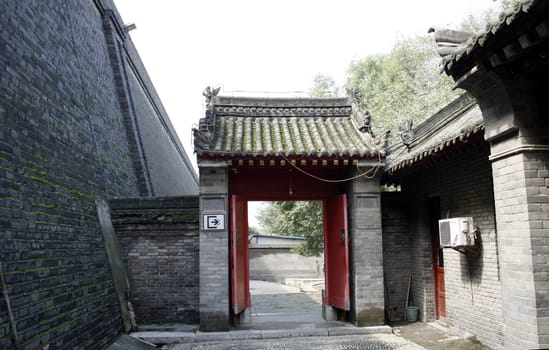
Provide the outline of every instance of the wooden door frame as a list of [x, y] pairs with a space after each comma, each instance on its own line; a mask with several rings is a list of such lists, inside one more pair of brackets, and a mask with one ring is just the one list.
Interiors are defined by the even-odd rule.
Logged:
[[[235, 226], [234, 219], [233, 202], [232, 198], [235, 196], [246, 203], [246, 209], [249, 201], [264, 201], [268, 202], [279, 201], [321, 201], [323, 205], [323, 229], [324, 241], [326, 242], [327, 229], [326, 225], [327, 217], [327, 202], [336, 196], [347, 195], [344, 193], [338, 195], [328, 194], [324, 195], [284, 196], [275, 195], [277, 196], [268, 195], [264, 196], [258, 195], [239, 195], [235, 193], [229, 195], [230, 201], [230, 215], [231, 219], [229, 235], [232, 237], [232, 231]], [[346, 259], [347, 282], [346, 291], [348, 304], [343, 310], [350, 310], [350, 262], [349, 247], [348, 214], [347, 208], [345, 208], [345, 241], [347, 254]], [[247, 260], [246, 264], [247, 268], [246, 279], [245, 283], [248, 287], [247, 295], [249, 296], [249, 255], [247, 254]], [[233, 311], [233, 292], [231, 287], [230, 294], [230, 309], [232, 317], [236, 316]], [[231, 243], [230, 252], [229, 263], [232, 263], [235, 250]], [[229, 269], [229, 279], [233, 285], [233, 271]], [[325, 289], [326, 287], [328, 270], [326, 268], [325, 275]], [[248, 296], [247, 303], [247, 308], [251, 307], [251, 301]], [[326, 254], [326, 248], [324, 248], [324, 259], [327, 259]], [[248, 223], [246, 222], [244, 227], [248, 232]], [[345, 204], [348, 202], [345, 199]]]
[[[427, 203], [428, 211], [429, 227], [431, 238], [431, 255], [433, 279], [434, 299], [434, 313], [435, 319], [440, 320], [446, 319], [446, 308], [445, 285], [444, 278], [442, 288], [444, 291], [444, 301], [439, 300], [440, 288], [438, 276], [439, 262], [441, 251], [438, 230], [438, 220], [441, 219], [440, 202], [440, 197], [437, 193], [428, 197], [428, 205]], [[442, 268], [444, 275], [444, 261], [442, 256], [443, 265]]]

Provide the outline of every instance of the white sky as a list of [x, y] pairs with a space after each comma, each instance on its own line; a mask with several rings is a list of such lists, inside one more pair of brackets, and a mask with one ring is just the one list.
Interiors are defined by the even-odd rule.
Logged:
[[114, 0], [125, 23], [135, 23], [137, 27], [130, 34], [176, 130], [193, 164], [196, 160], [191, 148], [191, 129], [204, 114], [202, 90], [208, 85], [222, 86], [221, 95], [244, 94], [238, 91], [267, 92], [308, 92], [317, 73], [324, 73], [331, 76], [342, 86], [345, 81], [346, 70], [352, 60], [373, 54], [389, 51], [393, 43], [399, 36], [424, 35], [431, 26], [454, 28], [465, 16], [496, 6], [493, 0], [307, 0], [224, 0]]

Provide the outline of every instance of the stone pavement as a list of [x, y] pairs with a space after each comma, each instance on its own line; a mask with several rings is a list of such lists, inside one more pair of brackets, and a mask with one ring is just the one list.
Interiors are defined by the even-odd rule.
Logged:
[[377, 335], [360, 335], [329, 337], [298, 337], [271, 339], [237, 340], [232, 340], [220, 342], [189, 343], [172, 345], [167, 349], [172, 350], [263, 350], [286, 349], [327, 350], [422, 350], [423, 348], [405, 339], [389, 334], [379, 334]]
[[474, 342], [450, 336], [445, 329], [418, 322], [413, 324], [402, 323], [393, 328], [388, 326], [366, 327], [355, 327], [349, 323], [338, 321], [325, 322], [322, 318], [318, 295], [313, 293], [303, 294], [299, 288], [262, 281], [250, 281], [250, 291], [252, 299], [252, 323], [248, 325], [241, 325], [227, 332], [199, 332], [197, 325], [167, 325], [140, 327], [140, 331], [131, 335], [156, 344], [165, 344], [162, 349], [171, 350], [234, 350], [238, 349], [249, 350], [286, 349], [325, 349], [356, 350], [369, 349], [392, 350], [485, 349]]

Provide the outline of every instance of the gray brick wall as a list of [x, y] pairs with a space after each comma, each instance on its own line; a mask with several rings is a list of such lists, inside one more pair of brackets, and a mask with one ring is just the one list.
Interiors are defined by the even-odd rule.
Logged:
[[200, 224], [200, 255], [199, 259], [200, 273], [200, 326], [203, 331], [215, 331], [228, 330], [230, 317], [229, 310], [229, 239], [228, 182], [228, 171], [226, 163], [222, 161], [218, 162], [201, 161], [199, 165], [200, 175], [200, 216], [207, 214], [220, 214], [225, 215], [225, 230], [205, 230], [201, 221]]
[[411, 251], [409, 227], [407, 209], [403, 194], [399, 192], [384, 192], [381, 197], [382, 201], [382, 221], [383, 243], [383, 259], [385, 286], [385, 292], [388, 306], [395, 306], [400, 316], [404, 315], [406, 300], [406, 292], [408, 284], [409, 273], [411, 272], [410, 263], [412, 255]]
[[[102, 349], [123, 329], [96, 211], [95, 198], [128, 197], [139, 195], [143, 169], [137, 169], [132, 154], [133, 143], [128, 137], [122, 106], [113, 69], [105, 30], [119, 36], [120, 22], [115, 10], [111, 18], [102, 11], [113, 6], [112, 0], [79, 1], [75, 0], [29, 1], [6, 0], [0, 2], [0, 133], [0, 257], [5, 274], [18, 332], [25, 349], [38, 349], [49, 345], [49, 349]], [[5, 304], [0, 302], [0, 349], [13, 349]], [[127, 55], [135, 62], [141, 62], [132, 53]], [[134, 93], [136, 99], [142, 99], [141, 95]], [[163, 160], [174, 161], [168, 155]]]
[[111, 214], [115, 231], [120, 242], [123, 258], [127, 271], [130, 284], [130, 300], [133, 304], [138, 325], [172, 322], [192, 324], [198, 324], [199, 280], [198, 197], [172, 197], [166, 198], [132, 199], [119, 199], [111, 200]]
[[379, 179], [367, 179], [361, 178], [353, 181], [349, 189], [348, 197], [349, 233], [350, 246], [349, 248], [351, 308], [351, 321], [359, 326], [375, 325], [384, 323], [384, 298], [383, 265], [380, 190]]
[[142, 144], [142, 157], [144, 157], [154, 196], [167, 196], [198, 195], [198, 178], [186, 153], [160, 101], [131, 41], [125, 41], [124, 46], [126, 57], [131, 58], [132, 64], [128, 64], [126, 59], [124, 68], [126, 83], [130, 95], [131, 113], [136, 120], [139, 130], [139, 139]]
[[[122, 329], [119, 311], [95, 209], [94, 198], [118, 195], [134, 195], [136, 191], [135, 173], [128, 155], [128, 145], [117, 101], [99, 12], [91, 1], [22, 2], [9, 0], [0, 2], [0, 152], [0, 252], [18, 331], [25, 349], [37, 349], [49, 344], [51, 349], [102, 348]], [[11, 349], [5, 306], [2, 301], [0, 308], [0, 348]]]
[[548, 182], [549, 156], [547, 152], [533, 152], [520, 154], [497, 160], [493, 164], [493, 171], [496, 176], [494, 187], [496, 191], [499, 243], [501, 258], [503, 301], [505, 309], [505, 346], [511, 348], [531, 348], [549, 346], [549, 327], [544, 320], [549, 309], [548, 267], [547, 262], [548, 249], [547, 240], [547, 231], [549, 227], [549, 197]]
[[430, 229], [427, 202], [429, 196], [436, 195], [440, 197], [441, 217], [473, 216], [474, 224], [481, 229], [479, 251], [463, 254], [448, 248], [444, 249], [444, 258], [447, 322], [450, 328], [460, 333], [474, 335], [482, 342], [492, 348], [502, 348], [504, 331], [501, 296], [500, 273], [500, 259], [505, 253], [498, 250], [498, 235], [500, 240], [505, 236], [500, 232], [496, 235], [493, 187], [491, 166], [488, 159], [489, 147], [487, 143], [482, 142], [464, 151], [455, 153], [449, 159], [443, 160], [427, 168], [422, 169], [407, 177], [402, 185], [403, 193], [409, 204], [410, 236], [413, 283], [414, 300], [421, 310], [422, 320], [429, 321], [434, 319], [434, 292]]

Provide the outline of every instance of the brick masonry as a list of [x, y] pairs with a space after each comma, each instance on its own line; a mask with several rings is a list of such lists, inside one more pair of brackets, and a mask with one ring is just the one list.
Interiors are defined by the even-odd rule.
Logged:
[[384, 299], [383, 266], [380, 188], [378, 177], [372, 180], [360, 178], [353, 181], [349, 187], [348, 199], [349, 231], [350, 246], [349, 251], [351, 307], [351, 321], [359, 326], [364, 326], [384, 324]]
[[200, 301], [200, 329], [206, 331], [217, 331], [228, 330], [230, 325], [229, 302], [230, 287], [229, 282], [229, 245], [228, 172], [226, 162], [203, 161], [199, 162], [200, 177], [200, 216], [207, 214], [225, 215], [225, 227], [221, 230], [206, 230], [200, 221], [200, 255], [199, 259], [200, 273], [199, 289]]
[[137, 324], [142, 325], [154, 323], [178, 323], [197, 324], [199, 313], [199, 264], [198, 211], [198, 197], [172, 197], [166, 198], [132, 199], [111, 199], [111, 214], [116, 234], [120, 242], [123, 258], [127, 271], [130, 284], [130, 300], [134, 307]]
[[549, 196], [548, 183], [549, 153], [534, 153], [519, 154], [495, 161], [492, 166], [496, 179], [494, 185], [496, 192], [498, 224], [498, 232], [501, 238], [499, 243], [501, 252], [503, 298], [506, 306], [505, 320], [506, 326], [506, 345], [517, 348], [538, 347], [538, 338], [543, 346], [549, 345], [549, 336], [546, 311], [549, 305], [546, 297], [549, 293], [547, 278], [549, 271], [547, 259], [548, 251], [547, 233], [549, 228]]
[[[440, 212], [442, 218], [451, 217], [472, 216], [474, 225], [479, 227], [481, 232], [477, 251], [471, 251], [463, 254], [449, 248], [443, 250], [444, 260], [446, 299], [446, 320], [450, 328], [459, 333], [473, 335], [483, 343], [494, 349], [503, 348], [503, 337], [504, 329], [501, 298], [500, 263], [500, 254], [504, 254], [498, 248], [501, 232], [496, 234], [491, 164], [488, 159], [489, 145], [482, 141], [466, 150], [454, 153], [446, 159], [418, 170], [408, 175], [402, 185], [402, 192], [393, 194], [383, 202], [389, 205], [384, 209], [384, 240], [385, 266], [396, 274], [388, 279], [389, 293], [393, 285], [402, 287], [398, 280], [407, 280], [406, 270], [395, 253], [398, 249], [397, 243], [392, 238], [401, 238], [403, 254], [410, 257], [413, 282], [413, 296], [414, 304], [420, 307], [421, 321], [432, 321], [435, 316], [435, 305], [430, 223], [427, 198], [435, 196], [440, 197]], [[404, 227], [406, 220], [401, 215], [405, 206], [408, 214], [409, 236], [405, 234]], [[397, 302], [402, 303], [401, 297], [396, 297]], [[395, 197], [400, 197], [402, 202], [398, 203]]]
[[[26, 1], [7, 0], [0, 2], [0, 153], [0, 253], [19, 337], [25, 349], [97, 349], [104, 348], [122, 329], [118, 303], [115, 295], [95, 206], [95, 198], [132, 197], [145, 193], [140, 179], [149, 179], [153, 193], [165, 193], [170, 188], [169, 182], [184, 179], [191, 179], [190, 191], [197, 192], [196, 175], [186, 165], [179, 152], [174, 152], [174, 136], [160, 117], [167, 118], [128, 37], [121, 30], [121, 21], [111, 0], [78, 1], [74, 0]], [[141, 139], [142, 153], [159, 161], [147, 163], [147, 169], [135, 165], [145, 159], [134, 151], [136, 139], [130, 139], [123, 105], [131, 106], [130, 95], [137, 113], [149, 113], [141, 108], [141, 103], [155, 105], [157, 121], [146, 125], [153, 139], [164, 140], [170, 134], [171, 150], [162, 140], [158, 150], [146, 150], [152, 143]], [[141, 79], [143, 92], [133, 84], [123, 101], [115, 78], [112, 56], [112, 47], [107, 39], [109, 34], [124, 45], [126, 62], [132, 62], [134, 75]], [[2, 299], [0, 303], [0, 349], [13, 349], [6, 307]], [[170, 174], [162, 175], [160, 161], [171, 163]], [[176, 172], [172, 164], [179, 164]]]
[[490, 157], [494, 179], [495, 208], [500, 256], [500, 270], [504, 333], [503, 341], [505, 349], [549, 348], [549, 298], [547, 258], [547, 238], [549, 214], [548, 168], [549, 164], [549, 125], [546, 115], [549, 108], [547, 98], [543, 92], [547, 90], [547, 71], [537, 66], [532, 70], [523, 68], [528, 65], [519, 60], [497, 69], [477, 72], [464, 80], [463, 85], [477, 100], [482, 110], [486, 128], [485, 138], [490, 142]]
[[404, 242], [410, 242], [409, 223], [406, 204], [402, 199], [402, 195], [397, 192], [384, 192], [381, 197], [382, 215], [383, 247], [383, 260], [386, 300], [387, 306], [397, 307], [398, 315], [403, 315], [405, 311], [406, 292], [408, 284], [408, 279], [410, 271], [411, 251], [411, 245]]

